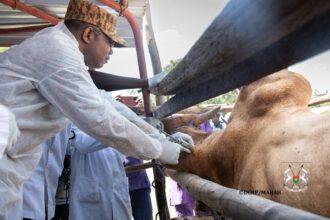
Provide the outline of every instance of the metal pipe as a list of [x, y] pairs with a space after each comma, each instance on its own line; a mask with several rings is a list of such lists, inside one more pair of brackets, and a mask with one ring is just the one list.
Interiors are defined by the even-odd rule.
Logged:
[[55, 25], [59, 22], [59, 18], [53, 16], [48, 14], [47, 13], [32, 6], [22, 3], [18, 1], [12, 0], [0, 0], [0, 2], [11, 7], [11, 8], [21, 10], [19, 11], [25, 12], [29, 14], [39, 18], [46, 21], [50, 22], [50, 23]]
[[[132, 13], [127, 9], [121, 14], [126, 18], [130, 25], [132, 29], [135, 41], [136, 50], [139, 68], [139, 72], [141, 80], [142, 79], [146, 79], [148, 78], [145, 58], [143, 47], [142, 35], [137, 21]], [[146, 116], [151, 116], [152, 112], [150, 100], [150, 95], [146, 88], [142, 90], [143, 96], [144, 105]], [[118, 4], [112, 0], [99, 0], [99, 2], [103, 2], [102, 3], [107, 5], [112, 8], [118, 12], [119, 12], [121, 8], [120, 8], [119, 4]]]
[[148, 162], [140, 164], [129, 166], [125, 167], [125, 169], [126, 173], [130, 173], [146, 169], [153, 167], [153, 163], [154, 164], [151, 160], [150, 162]]
[[40, 30], [44, 28], [52, 26], [53, 25], [39, 25], [35, 26], [21, 27], [16, 28], [2, 29], [0, 29], [0, 35], [10, 34], [17, 33], [31, 32], [35, 32]]
[[[225, 187], [199, 177], [199, 176], [183, 172], [167, 170], [167, 172], [170, 176], [173, 179], [188, 190], [193, 195], [195, 199], [201, 200], [211, 208], [233, 219], [242, 219], [265, 220], [295, 219], [308, 220], [325, 220], [327, 218], [302, 210], [285, 205], [254, 195], [248, 194], [248, 192], [241, 191]], [[255, 190], [250, 192], [256, 192]]]

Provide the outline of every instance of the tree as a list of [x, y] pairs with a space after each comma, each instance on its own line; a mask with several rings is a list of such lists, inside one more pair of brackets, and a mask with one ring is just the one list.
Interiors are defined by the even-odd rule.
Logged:
[[229, 105], [234, 104], [237, 98], [238, 94], [238, 90], [236, 89], [235, 89], [219, 96], [217, 96], [208, 100], [207, 100], [202, 103], [209, 104], [225, 104]]
[[166, 65], [164, 68], [165, 72], [168, 73], [172, 71], [182, 59], [177, 59], [175, 60], [170, 60], [170, 64]]
[[10, 48], [6, 47], [0, 47], [0, 53], [4, 52], [8, 49]]
[[[203, 102], [203, 103], [208, 104], [225, 104], [229, 105], [235, 103], [236, 100], [238, 95], [238, 90], [236, 89], [224, 94], [210, 99]], [[168, 63], [168, 65], [164, 67], [165, 72], [169, 73], [170, 72], [173, 70], [182, 59], [177, 59], [175, 60], [171, 60], [169, 65]], [[169, 99], [169, 96], [167, 96], [167, 99]]]

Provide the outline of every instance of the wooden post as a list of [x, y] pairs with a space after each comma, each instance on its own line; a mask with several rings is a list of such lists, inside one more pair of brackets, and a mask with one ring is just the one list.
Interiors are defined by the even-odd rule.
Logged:
[[262, 77], [294, 64], [326, 50], [330, 47], [330, 1], [318, 0], [295, 0], [291, 1], [281, 0], [231, 0], [187, 54], [172, 72], [165, 77], [156, 91], [157, 94], [177, 94], [156, 111], [157, 118], [162, 118], [180, 110], [252, 82]]
[[[162, 68], [159, 54], [157, 45], [155, 39], [152, 23], [151, 16], [150, 7], [150, 3], [148, 3], [146, 7], [146, 18], [144, 22], [145, 23], [146, 37], [148, 45], [149, 52], [152, 63], [153, 71], [154, 75], [160, 73], [162, 70]], [[156, 96], [156, 105], [158, 106], [164, 103], [165, 101], [165, 97], [160, 95]]]
[[324, 96], [320, 96], [312, 98], [309, 103], [309, 106], [313, 106], [328, 102], [330, 102], [330, 95], [322, 95]]
[[[166, 190], [165, 181], [164, 168], [159, 164], [153, 162], [153, 172], [154, 178], [153, 185], [155, 189], [155, 193], [158, 211], [157, 215], [159, 220], [166, 220], [170, 219], [169, 209], [168, 208], [166, 196]], [[151, 58], [154, 75], [160, 73], [162, 69], [161, 63], [155, 38], [152, 24], [150, 8], [150, 3], [148, 2], [146, 10], [146, 14], [145, 25], [146, 35], [148, 46], [150, 57]], [[156, 97], [156, 105], [159, 106], [165, 102], [165, 97], [160, 95]]]

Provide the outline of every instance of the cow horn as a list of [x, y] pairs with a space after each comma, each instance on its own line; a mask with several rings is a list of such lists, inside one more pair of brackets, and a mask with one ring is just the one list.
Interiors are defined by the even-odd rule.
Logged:
[[183, 126], [188, 126], [194, 124], [194, 121], [196, 121], [197, 115], [195, 114], [176, 114], [169, 117], [162, 119], [162, 121], [164, 125], [164, 129], [165, 131], [170, 133], [174, 131], [176, 129]]
[[210, 119], [220, 110], [221, 106], [220, 106], [218, 107], [217, 107], [209, 111], [198, 115], [194, 121], [194, 125], [197, 127], [197, 126]]
[[169, 133], [173, 132], [176, 129], [183, 126], [192, 126], [192, 125], [196, 127], [203, 123], [204, 122], [210, 119], [219, 111], [221, 107], [219, 106], [207, 112], [198, 115], [196, 114], [176, 114], [166, 118], [162, 119], [162, 121], [164, 125], [164, 130]]

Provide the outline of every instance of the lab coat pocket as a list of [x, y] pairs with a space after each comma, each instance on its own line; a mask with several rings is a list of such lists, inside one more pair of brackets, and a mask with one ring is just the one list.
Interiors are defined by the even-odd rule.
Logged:
[[76, 184], [78, 184], [78, 201], [83, 202], [85, 202], [96, 203], [100, 201], [99, 183], [97, 180], [93, 179], [78, 179], [80, 180], [76, 181]]

